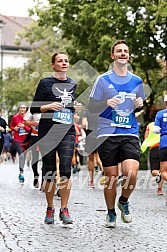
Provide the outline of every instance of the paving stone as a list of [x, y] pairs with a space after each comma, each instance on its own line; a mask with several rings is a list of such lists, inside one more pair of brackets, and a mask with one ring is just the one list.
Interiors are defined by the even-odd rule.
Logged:
[[[60, 206], [60, 201], [56, 196], [54, 200], [55, 208], [55, 225], [44, 225], [44, 220], [46, 208], [46, 202], [44, 193], [39, 190], [33, 188], [33, 175], [31, 169], [25, 168], [25, 182], [23, 186], [18, 183], [18, 163], [14, 164], [10, 163], [0, 165], [0, 193], [1, 197], [0, 212], [0, 252], [61, 252], [76, 251], [83, 252], [116, 251], [139, 252], [144, 251], [148, 252], [167, 251], [166, 246], [166, 240], [167, 220], [166, 216], [167, 206], [165, 203], [165, 195], [161, 196], [156, 195], [157, 184], [155, 183], [155, 179], [151, 177], [150, 171], [139, 171], [136, 188], [130, 199], [130, 207], [133, 217], [132, 224], [121, 223], [120, 212], [116, 206], [117, 218], [117, 225], [115, 229], [108, 229], [104, 227], [106, 213], [106, 208], [103, 193], [103, 186], [99, 185], [100, 172], [96, 174], [96, 186], [93, 190], [88, 188], [88, 173], [85, 165], [81, 167], [81, 172], [72, 176], [73, 184], [69, 204], [69, 209], [74, 220], [73, 228], [65, 228], [60, 222], [58, 217]], [[120, 194], [120, 187], [118, 187], [117, 199]], [[163, 190], [166, 191], [167, 187], [165, 182]]]

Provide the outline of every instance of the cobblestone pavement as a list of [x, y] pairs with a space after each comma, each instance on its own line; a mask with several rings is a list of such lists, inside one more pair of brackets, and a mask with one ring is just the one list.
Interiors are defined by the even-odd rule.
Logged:
[[[74, 224], [72, 228], [66, 228], [58, 221], [58, 216], [60, 205], [60, 200], [55, 197], [55, 202], [56, 221], [54, 225], [48, 225], [44, 224], [44, 220], [46, 208], [46, 203], [44, 193], [32, 187], [33, 178], [31, 168], [25, 167], [25, 182], [23, 186], [18, 183], [18, 164], [14, 164], [10, 163], [0, 165], [0, 196], [1, 200], [0, 207], [0, 252], [51, 252], [86, 251], [90, 252], [107, 251], [125, 251], [129, 252], [133, 251], [138, 252], [153, 251], [167, 251], [166, 241], [167, 223], [167, 206], [165, 203], [165, 195], [161, 196], [156, 196], [156, 186], [155, 179], [152, 178], [149, 171], [139, 171], [137, 184], [134, 192], [130, 199], [130, 205], [133, 216], [133, 222], [129, 224], [122, 223], [120, 217], [120, 211], [116, 206], [117, 216], [117, 225], [115, 229], [108, 229], [104, 227], [106, 212], [106, 208], [103, 196], [103, 188], [99, 183], [100, 172], [96, 174], [96, 189], [89, 189], [87, 185], [88, 181], [86, 166], [81, 167], [81, 172], [72, 176], [73, 185], [69, 202], [69, 209], [74, 220]], [[165, 192], [167, 186], [165, 184], [163, 188]], [[120, 193], [120, 187], [118, 187], [118, 197]]]

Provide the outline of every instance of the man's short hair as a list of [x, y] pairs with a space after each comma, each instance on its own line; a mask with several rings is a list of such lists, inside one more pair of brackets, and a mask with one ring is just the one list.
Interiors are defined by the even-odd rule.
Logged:
[[115, 46], [119, 44], [124, 44], [128, 46], [126, 40], [117, 40], [113, 45], [111, 48], [111, 53], [114, 53]]

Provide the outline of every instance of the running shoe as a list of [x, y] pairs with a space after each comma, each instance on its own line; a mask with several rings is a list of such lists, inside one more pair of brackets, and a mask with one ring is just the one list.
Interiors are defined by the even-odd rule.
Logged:
[[62, 208], [64, 209], [60, 209], [59, 217], [60, 219], [63, 223], [64, 224], [73, 224], [73, 220], [71, 219], [70, 214], [68, 208]]
[[161, 174], [159, 172], [156, 177], [156, 183], [159, 183], [161, 180]]
[[77, 166], [75, 165], [72, 166], [73, 170], [73, 174], [76, 174], [77, 172]]
[[45, 190], [45, 184], [42, 182], [44, 181], [41, 182], [40, 191], [44, 192]]
[[24, 183], [24, 179], [25, 181], [23, 174], [19, 174], [19, 178], [18, 176], [19, 180], [19, 182], [22, 183]]
[[91, 188], [95, 188], [95, 185], [93, 181], [89, 181], [88, 183], [88, 187]]
[[46, 212], [45, 221], [44, 219], [45, 224], [53, 224], [54, 222], [54, 209], [50, 207], [48, 207]]
[[132, 221], [132, 217], [129, 211], [129, 202], [123, 202], [125, 203], [118, 201], [118, 205], [117, 203], [119, 209], [121, 210], [121, 218], [124, 223], [130, 223]]
[[80, 172], [81, 170], [77, 165], [76, 171], [77, 169], [77, 172]]
[[103, 175], [100, 179], [100, 183], [101, 185], [105, 185], [106, 179], [105, 175], [104, 177]]
[[34, 177], [34, 179], [33, 184], [35, 188], [38, 188], [39, 186], [38, 176]]
[[157, 195], [163, 195], [163, 192], [161, 188], [158, 188], [157, 191]]
[[98, 173], [98, 166], [96, 166], [94, 168], [96, 173], [97, 171]]
[[108, 215], [107, 213], [105, 225], [107, 228], [115, 228], [116, 226], [116, 213], [109, 213]]

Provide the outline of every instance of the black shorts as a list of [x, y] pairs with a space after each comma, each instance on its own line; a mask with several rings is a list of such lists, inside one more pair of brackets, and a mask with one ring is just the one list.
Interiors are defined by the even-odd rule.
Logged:
[[151, 171], [154, 170], [160, 170], [160, 164], [159, 151], [159, 147], [154, 147], [156, 148], [152, 148], [150, 151], [149, 156], [150, 167]]
[[3, 153], [11, 152], [10, 151], [10, 145], [9, 147], [3, 146]]
[[167, 147], [163, 147], [165, 148], [161, 148], [159, 151], [159, 154], [160, 162], [167, 161]]
[[99, 155], [103, 165], [103, 167], [106, 167], [118, 165], [118, 163], [122, 162], [127, 159], [133, 159], [139, 161], [140, 155], [140, 149], [139, 140], [137, 137], [133, 136], [109, 136], [99, 147]]

